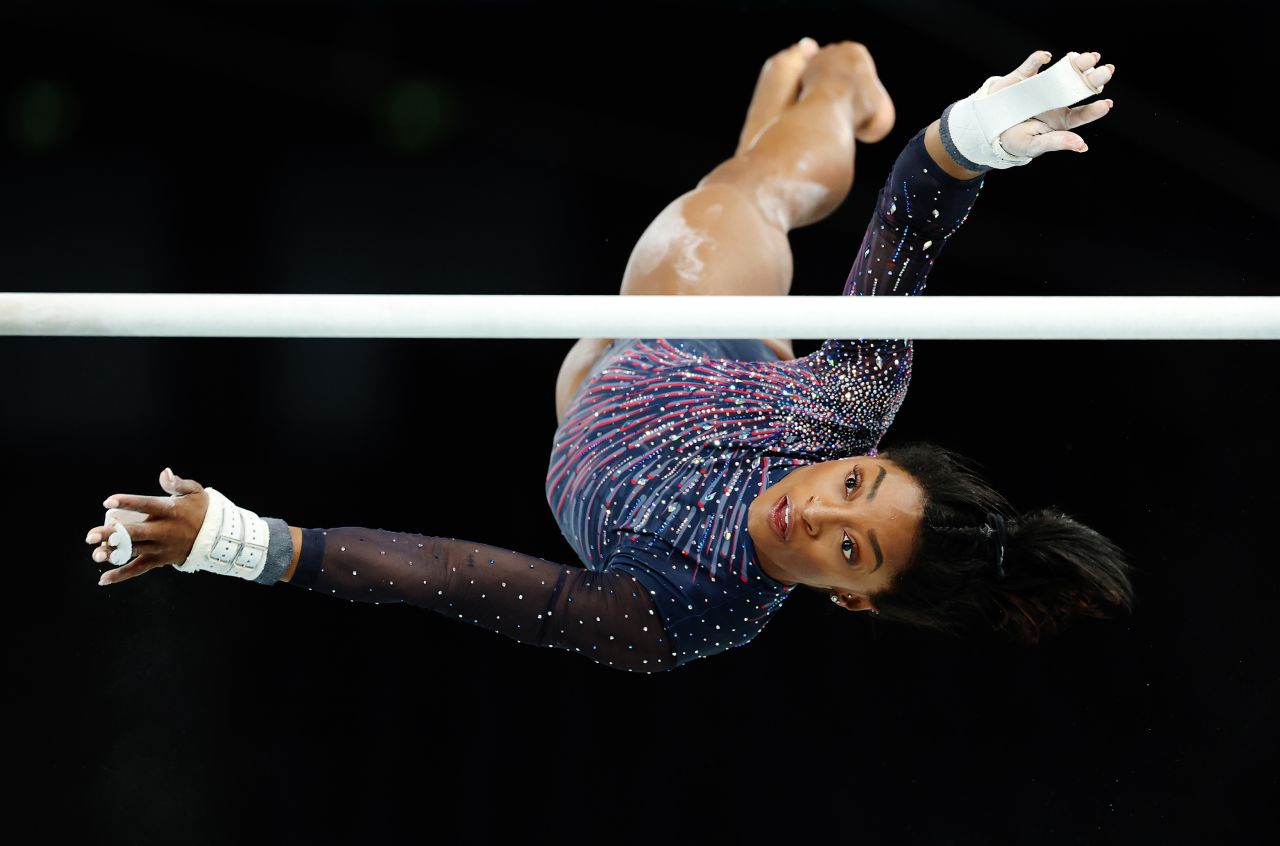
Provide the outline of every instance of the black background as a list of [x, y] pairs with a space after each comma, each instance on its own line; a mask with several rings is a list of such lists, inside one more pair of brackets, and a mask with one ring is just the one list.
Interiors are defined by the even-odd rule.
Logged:
[[[554, 429], [553, 383], [569, 340], [340, 340], [3, 337], [5, 542], [6, 756], [5, 831], [30, 840], [66, 834], [117, 842], [545, 842], [1194, 843], [1266, 840], [1276, 791], [1277, 711], [1274, 388], [1280, 350], [1275, 342], [917, 342], [913, 387], [884, 443], [927, 438], [973, 456], [1020, 509], [1056, 505], [1117, 541], [1140, 567], [1138, 611], [1122, 621], [1091, 622], [1031, 650], [980, 637], [950, 640], [880, 625], [799, 590], [752, 645], [663, 675], [628, 675], [557, 650], [532, 648], [421, 609], [337, 603], [293, 588], [161, 572], [103, 589], [83, 538], [111, 492], [157, 494], [163, 467], [223, 490], [239, 505], [304, 527], [363, 526], [471, 538], [574, 564], [545, 502], [543, 482]], [[867, 43], [897, 107], [897, 126], [881, 144], [858, 147], [856, 185], [839, 212], [793, 234], [796, 296], [838, 294], [888, 169], [908, 138], [992, 74], [1009, 72], [1035, 49], [1097, 51], [1116, 66], [1113, 114], [1080, 130], [1091, 151], [1047, 154], [1026, 167], [995, 173], [929, 280], [934, 295], [1272, 295], [1277, 182], [1263, 6], [1148, 2], [976, 4], [877, 2], [537, 5], [527, 3], [217, 4], [149, 9], [6, 3], [0, 34], [0, 271], [5, 291], [613, 294], [635, 239], [662, 208], [732, 153], [761, 63], [802, 36]]]

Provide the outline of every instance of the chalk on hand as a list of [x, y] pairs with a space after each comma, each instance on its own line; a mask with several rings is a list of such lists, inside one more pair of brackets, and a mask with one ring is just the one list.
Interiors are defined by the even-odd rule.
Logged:
[[124, 524], [143, 523], [147, 518], [148, 514], [124, 509], [114, 508], [107, 511], [103, 525], [110, 525], [115, 522], [115, 531], [107, 538], [107, 543], [115, 548], [109, 556], [108, 561], [112, 566], [119, 567], [133, 558], [132, 541]]

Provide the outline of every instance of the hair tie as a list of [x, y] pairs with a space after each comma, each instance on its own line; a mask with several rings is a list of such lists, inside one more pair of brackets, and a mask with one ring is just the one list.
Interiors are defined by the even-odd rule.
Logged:
[[[997, 574], [997, 580], [1005, 578], [1006, 573], [1003, 563], [1007, 538], [1005, 518], [1000, 514], [995, 512], [989, 512], [987, 516], [989, 523], [980, 530], [989, 537], [996, 536], [996, 547], [993, 559], [993, 565]], [[994, 527], [990, 524], [994, 523]]]

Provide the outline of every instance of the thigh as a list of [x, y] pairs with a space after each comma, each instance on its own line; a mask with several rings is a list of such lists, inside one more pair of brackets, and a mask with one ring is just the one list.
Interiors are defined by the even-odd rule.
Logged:
[[766, 192], [752, 189], [756, 183], [724, 174], [725, 181], [709, 183], [705, 178], [699, 187], [670, 202], [645, 230], [633, 249], [624, 272], [620, 293], [624, 295], [761, 295], [783, 296], [789, 293], [793, 272], [793, 261], [783, 216], [764, 197]]
[[582, 382], [602, 354], [607, 350], [613, 339], [603, 338], [580, 338], [563, 360], [557, 379], [555, 391], [555, 407], [558, 422], [562, 422], [568, 406]]
[[[733, 174], [722, 167], [691, 191], [674, 200], [648, 226], [633, 249], [624, 272], [620, 295], [787, 295], [792, 285], [793, 261], [783, 214], [771, 205], [770, 194], [747, 187], [753, 183], [744, 179], [735, 183]], [[556, 394], [557, 419], [563, 419], [564, 411], [584, 378], [613, 339], [581, 338], [565, 357], [557, 379]], [[795, 358], [789, 339], [759, 339], [783, 359]]]

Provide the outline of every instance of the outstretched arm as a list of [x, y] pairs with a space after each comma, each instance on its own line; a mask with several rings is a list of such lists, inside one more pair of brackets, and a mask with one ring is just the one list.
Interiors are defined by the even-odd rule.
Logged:
[[[942, 117], [928, 127], [908, 142], [879, 194], [876, 213], [872, 217], [845, 289], [845, 294], [922, 294], [928, 273], [946, 241], [959, 229], [981, 188], [986, 170], [971, 170], [955, 146], [944, 142]], [[1063, 106], [1050, 108], [1003, 130], [998, 137], [1002, 151], [1024, 163], [1049, 151], [1087, 151], [1085, 141], [1072, 130], [1108, 115], [1113, 103], [1108, 98], [1076, 107]], [[1114, 65], [1098, 65], [1100, 53], [1069, 53], [1064, 59], [1087, 84], [1062, 94], [1051, 85], [1037, 97], [1067, 96], [1092, 88], [1100, 92], [1114, 74]], [[1047, 51], [1036, 51], [1008, 75], [988, 78], [982, 90], [987, 98], [1002, 92], [1001, 97], [1017, 96], [1006, 90], [1024, 83], [1031, 87], [1046, 81], [1033, 79], [1052, 57]], [[945, 110], [945, 115], [974, 98], [967, 98]], [[1023, 94], [1027, 101], [1036, 101], [1036, 96]]]
[[916, 133], [905, 145], [877, 196], [877, 204], [844, 287], [844, 295], [918, 295], [924, 291], [928, 274], [946, 242], [963, 224], [982, 187], [984, 174], [967, 171], [950, 158], [936, 137], [938, 122]]
[[85, 542], [100, 544], [93, 554], [94, 561], [118, 564], [100, 577], [99, 585], [116, 584], [170, 563], [189, 573], [203, 571], [241, 577], [264, 585], [280, 581], [351, 601], [413, 604], [490, 629], [521, 642], [579, 652], [608, 667], [653, 673], [677, 666], [671, 645], [650, 593], [623, 568], [601, 571], [560, 565], [497, 547], [461, 540], [356, 527], [305, 529], [241, 508], [214, 489], [166, 471], [159, 477], [168, 497], [113, 493], [104, 504], [109, 510], [102, 524], [90, 530]]
[[[943, 122], [959, 104], [952, 104], [941, 119], [915, 134], [903, 149], [877, 197], [877, 204], [844, 287], [844, 295], [917, 295], [924, 292], [929, 273], [947, 241], [965, 221], [983, 185], [985, 171], [969, 169], [949, 152], [955, 145], [943, 139]], [[901, 407], [910, 379], [913, 355], [910, 339], [862, 339], [854, 325], [844, 339], [829, 339], [811, 356], [776, 365], [780, 377], [795, 380], [793, 420], [805, 422], [794, 428], [812, 433], [811, 445], [828, 444], [835, 454], [877, 443]], [[1112, 106], [1106, 99], [1075, 108], [1053, 107], [1007, 128], [997, 136], [1005, 159], [993, 166], [1007, 166], [1010, 155], [1024, 163], [1045, 152], [1088, 149], [1073, 129], [1106, 115]], [[1085, 90], [1100, 90], [1115, 70], [1111, 65], [1097, 66], [1099, 53], [1067, 55], [1071, 67], [1057, 70], [1057, 85], [1066, 73], [1082, 75], [1088, 88], [1066, 85], [1066, 98]], [[989, 95], [1024, 82], [1031, 83], [1040, 67], [1051, 59], [1047, 52], [1037, 51], [1009, 75], [989, 78], [983, 88]], [[1033, 101], [1024, 88], [1020, 96]], [[1059, 96], [1051, 86], [1047, 96]]]
[[[826, 340], [816, 352], [796, 360], [755, 364], [780, 386], [788, 429], [784, 443], [804, 445], [808, 451], [834, 459], [848, 456], [852, 451], [874, 448], [900, 408], [910, 380], [913, 352], [911, 340], [863, 338], [854, 324], [844, 338]], [[877, 198], [877, 204], [842, 292], [847, 296], [908, 296], [923, 293], [928, 274], [947, 239], [962, 225], [982, 185], [982, 175], [962, 180], [946, 172], [927, 150], [927, 129], [922, 129], [906, 144]]]
[[501, 548], [462, 540], [357, 527], [306, 529], [288, 526], [293, 545], [292, 561], [283, 580], [319, 593], [358, 602], [413, 604], [505, 635], [520, 642], [578, 652], [606, 666], [640, 672], [655, 672], [675, 668], [672, 650], [650, 595], [640, 583], [625, 573], [566, 566]]

